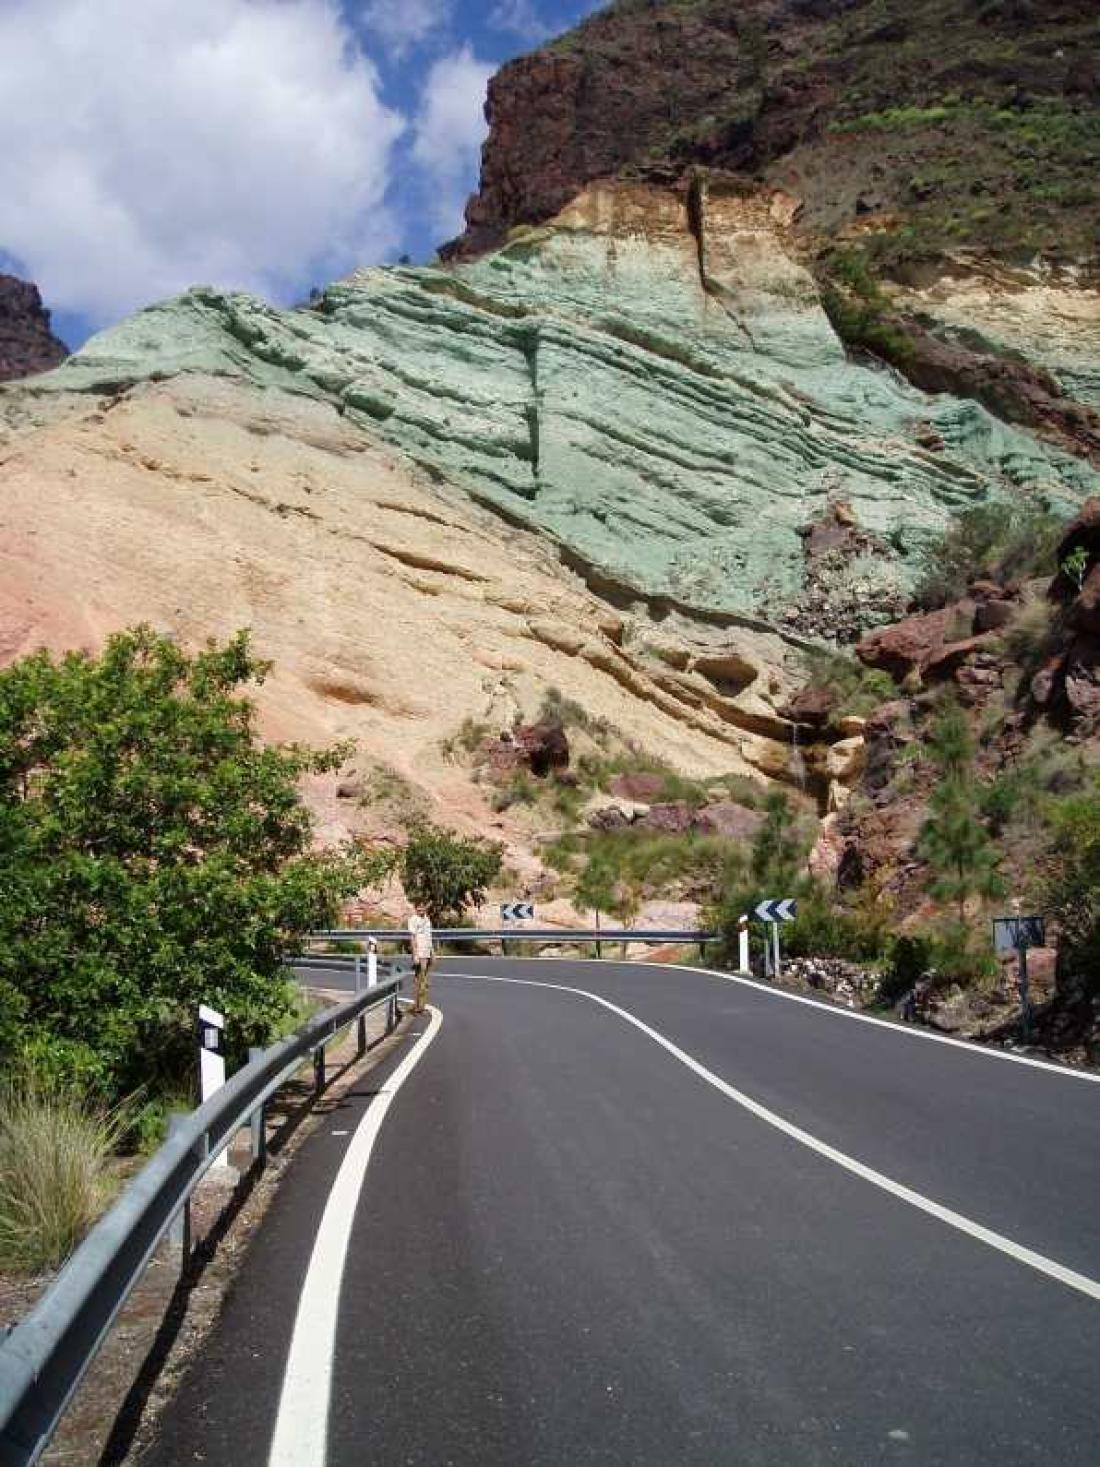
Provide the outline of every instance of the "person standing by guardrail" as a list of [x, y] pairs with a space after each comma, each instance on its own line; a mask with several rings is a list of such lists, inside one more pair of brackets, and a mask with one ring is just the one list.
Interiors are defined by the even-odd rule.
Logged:
[[415, 992], [413, 1014], [423, 1013], [428, 1001], [430, 973], [433, 957], [433, 934], [431, 921], [424, 903], [415, 904], [414, 913], [408, 918], [411, 952], [415, 975]]

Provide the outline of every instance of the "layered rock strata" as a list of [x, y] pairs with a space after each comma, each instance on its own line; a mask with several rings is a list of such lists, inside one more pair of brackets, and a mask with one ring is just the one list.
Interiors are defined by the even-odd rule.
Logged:
[[[784, 775], [785, 726], [774, 710], [795, 687], [798, 660], [778, 637], [715, 626], [653, 627], [644, 614], [621, 614], [590, 593], [538, 537], [508, 524], [370, 439], [325, 401], [239, 380], [194, 373], [116, 393], [36, 400], [37, 426], [25, 419], [0, 447], [0, 665], [42, 646], [95, 648], [112, 629], [147, 620], [193, 646], [248, 625], [274, 670], [258, 695], [267, 734], [316, 742], [352, 737], [362, 753], [426, 792], [452, 823], [483, 829], [489, 819], [482, 799], [444, 750], [465, 718], [499, 729], [536, 710], [547, 688], [555, 687], [625, 736], [700, 775], [734, 770]], [[355, 825], [357, 812], [332, 779], [312, 792], [330, 834]], [[675, 638], [675, 666], [659, 654]], [[720, 675], [735, 665], [736, 686]]]
[[[496, 254], [449, 269], [375, 268], [329, 288], [311, 311], [280, 311], [246, 297], [201, 289], [143, 312], [92, 341], [63, 368], [8, 405], [8, 416], [46, 411], [46, 400], [201, 372], [329, 403], [362, 441], [390, 446], [516, 523], [540, 531], [603, 598], [623, 609], [642, 602], [661, 620], [764, 629], [781, 622], [799, 636], [854, 634], [885, 615], [911, 583], [922, 548], [962, 509], [992, 499], [1034, 495], [1068, 509], [1100, 487], [1100, 475], [1086, 463], [966, 401], [922, 393], [873, 364], [850, 360], [824, 312], [813, 278], [794, 257], [774, 198], [764, 192], [694, 188], [686, 193], [623, 183], [593, 186], [546, 228], [524, 232]], [[827, 583], [806, 563], [806, 529], [841, 501], [864, 533]], [[718, 677], [735, 694], [744, 678], [732, 659]]]

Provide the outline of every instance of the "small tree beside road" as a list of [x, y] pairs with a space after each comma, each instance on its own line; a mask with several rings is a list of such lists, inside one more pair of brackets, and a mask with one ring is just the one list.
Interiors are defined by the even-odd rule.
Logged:
[[443, 925], [449, 921], [460, 921], [468, 907], [482, 904], [489, 887], [499, 874], [502, 860], [502, 846], [477, 838], [462, 838], [440, 827], [424, 822], [412, 826], [399, 864], [402, 884], [411, 902], [425, 905], [434, 925]]
[[311, 821], [297, 790], [302, 775], [337, 768], [347, 751], [260, 744], [253, 705], [239, 690], [267, 674], [244, 632], [193, 656], [146, 626], [112, 636], [101, 655], [37, 653], [0, 673], [0, 1063], [22, 1060], [39, 1075], [77, 1082], [110, 1100], [141, 1086], [153, 1091], [177, 1083], [193, 1064], [195, 1007], [204, 1000], [225, 1012], [233, 1049], [268, 1042], [293, 1010], [294, 994], [282, 966], [305, 932], [334, 922], [342, 902], [373, 877], [378, 860], [352, 851], [313, 853]]

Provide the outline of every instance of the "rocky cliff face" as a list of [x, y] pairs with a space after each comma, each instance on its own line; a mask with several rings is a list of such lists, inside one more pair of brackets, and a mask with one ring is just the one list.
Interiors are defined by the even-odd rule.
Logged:
[[67, 350], [63, 343], [51, 333], [49, 312], [44, 309], [39, 292], [34, 285], [7, 274], [0, 274], [0, 381], [8, 381], [47, 371], [65, 359]]
[[[821, 795], [859, 768], [859, 750], [800, 749], [790, 703], [811, 645], [850, 641], [903, 613], [924, 551], [963, 509], [1040, 503], [1069, 513], [1100, 490], [1100, 289], [1079, 247], [1092, 217], [1085, 202], [1060, 258], [995, 259], [961, 232], [922, 268], [900, 268], [899, 241], [941, 239], [943, 220], [923, 194], [898, 213], [904, 171], [972, 156], [974, 116], [957, 109], [997, 105], [1015, 147], [1017, 113], [1032, 117], [1031, 149], [1054, 189], [1092, 136], [1086, 75], [1044, 51], [1053, 36], [1088, 58], [1097, 22], [1069, 1], [1042, 6], [1042, 45], [999, 4], [772, 1], [619, 5], [501, 76], [492, 93], [493, 128], [470, 236], [442, 267], [368, 269], [328, 288], [309, 310], [282, 311], [246, 296], [196, 288], [95, 338], [55, 373], [0, 391], [0, 655], [95, 640], [115, 626], [148, 616], [191, 640], [247, 622], [284, 669], [266, 694], [272, 728], [306, 737], [351, 736], [435, 791], [452, 814], [469, 804], [436, 756], [463, 717], [508, 723], [551, 685], [688, 768], [750, 770]], [[972, 46], [964, 65], [993, 88], [934, 101], [951, 68], [926, 65], [932, 24], [950, 12]], [[1047, 100], [1017, 108], [1003, 88], [1010, 73]], [[953, 172], [941, 197], [962, 198]]]
[[[791, 638], [851, 637], [903, 607], [922, 547], [962, 508], [994, 499], [1041, 496], [1068, 510], [1100, 487], [1100, 473], [1083, 460], [967, 400], [921, 392], [870, 362], [851, 360], [831, 323], [814, 279], [796, 257], [774, 195], [714, 185], [682, 192], [622, 182], [591, 187], [548, 225], [524, 232], [494, 254], [445, 269], [376, 269], [329, 288], [312, 311], [282, 312], [245, 297], [200, 290], [144, 312], [93, 341], [35, 390], [39, 400], [203, 371], [291, 391], [329, 404], [367, 441], [390, 445], [515, 523], [541, 532], [595, 591], [623, 610], [640, 603], [653, 615], [785, 631]], [[812, 531], [840, 502], [856, 528], [822, 565]]]
[[[833, 326], [848, 348], [880, 358], [925, 391], [974, 399], [1008, 423], [1021, 423], [1095, 464], [1100, 463], [1100, 416], [1089, 369], [1063, 375], [1029, 359], [1032, 351], [1095, 360], [1100, 331], [1095, 289], [1100, 200], [1095, 181], [1100, 147], [1100, 18], [1090, 0], [662, 0], [621, 0], [549, 46], [504, 68], [490, 87], [481, 189], [468, 208], [468, 232], [446, 252], [459, 259], [499, 245], [513, 228], [552, 217], [591, 180], [617, 175], [668, 184], [732, 173], [743, 185], [782, 197], [792, 226], [790, 248], [818, 281]], [[1000, 304], [1014, 293], [1013, 274], [1021, 278], [1031, 320], [1022, 332]], [[1031, 309], [1051, 286], [1058, 298], [1051, 321]], [[940, 279], [953, 283], [935, 309], [925, 310]]]
[[802, 231], [828, 234], [874, 218], [891, 238], [894, 251], [915, 258], [966, 242], [1052, 252], [1062, 258], [1092, 257], [1100, 208], [1092, 181], [1098, 140], [1100, 21], [1091, 0], [619, 0], [555, 42], [504, 67], [490, 85], [481, 190], [471, 203], [461, 253], [499, 244], [510, 227], [551, 218], [589, 181], [619, 173], [701, 165], [739, 172], [798, 196]]

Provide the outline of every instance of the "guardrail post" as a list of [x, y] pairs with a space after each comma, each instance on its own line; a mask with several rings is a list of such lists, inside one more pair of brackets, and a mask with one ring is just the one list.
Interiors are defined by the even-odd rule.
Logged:
[[314, 1093], [316, 1097], [320, 1097], [324, 1091], [326, 1074], [325, 1053], [325, 1048], [323, 1044], [317, 1046], [313, 1053], [314, 1073]]
[[[262, 1168], [266, 1166], [267, 1154], [266, 1121], [266, 1102], [261, 1101], [252, 1112], [249, 1119], [250, 1125], [250, 1147], [253, 1163]], [[261, 1057], [265, 1051], [260, 1047], [249, 1047], [247, 1060], [251, 1063]]]
[[356, 993], [362, 991], [362, 953], [356, 952], [354, 959], [354, 989]]
[[[172, 1249], [179, 1252], [181, 1272], [187, 1267], [191, 1249], [191, 1201], [189, 1195], [171, 1221], [167, 1238]], [[176, 1112], [168, 1115], [168, 1133], [169, 1137], [177, 1133], [187, 1118], [185, 1114]]]
[[387, 1034], [392, 1033], [396, 1027], [398, 1020], [398, 1012], [397, 993], [396, 990], [390, 995], [387, 1005], [387, 1023], [386, 1030]]
[[367, 1052], [367, 1037], [366, 1018], [365, 1014], [359, 1016], [357, 1023], [357, 1054], [360, 1058]]

